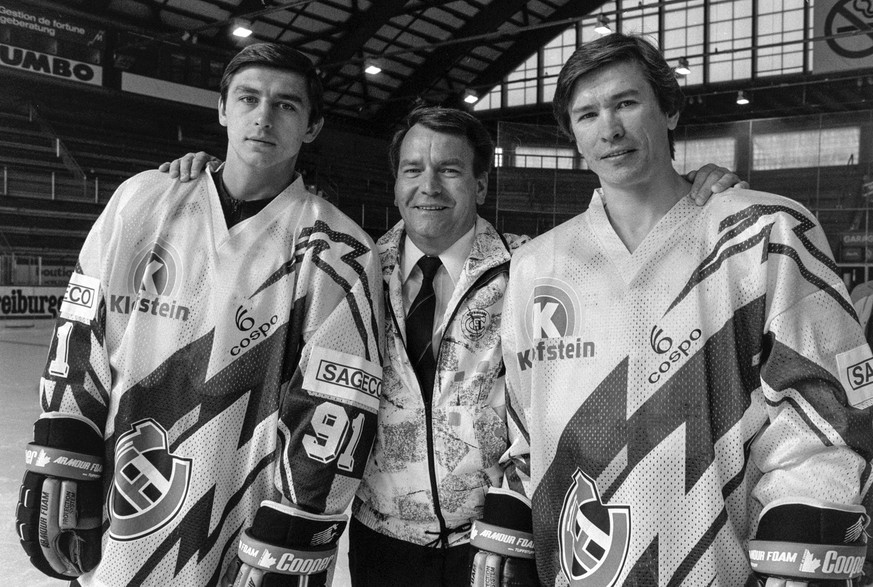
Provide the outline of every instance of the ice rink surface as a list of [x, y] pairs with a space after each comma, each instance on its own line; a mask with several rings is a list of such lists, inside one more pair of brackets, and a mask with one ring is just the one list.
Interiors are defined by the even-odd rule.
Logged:
[[[38, 381], [45, 362], [53, 323], [47, 319], [22, 322], [0, 321], [0, 413], [0, 529], [0, 567], [3, 571], [2, 584], [20, 587], [58, 587], [69, 583], [48, 578], [33, 568], [20, 546], [14, 526], [14, 515], [20, 483], [23, 473], [24, 445], [32, 439], [32, 424], [39, 415], [38, 394]], [[333, 583], [334, 587], [346, 587], [350, 585], [347, 563], [347, 532], [340, 541], [339, 561]]]

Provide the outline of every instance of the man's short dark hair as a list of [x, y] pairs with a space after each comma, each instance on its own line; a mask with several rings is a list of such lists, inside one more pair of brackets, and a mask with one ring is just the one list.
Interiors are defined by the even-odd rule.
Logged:
[[[560, 72], [553, 101], [553, 112], [560, 128], [569, 138], [574, 139], [569, 112], [570, 102], [576, 84], [580, 77], [606, 66], [623, 62], [638, 63], [655, 94], [662, 112], [669, 116], [680, 113], [684, 107], [685, 99], [674, 72], [657, 48], [640, 36], [615, 33], [584, 44], [575, 51], [567, 61]], [[669, 129], [668, 134], [671, 157], [675, 155], [673, 131]]]
[[418, 124], [437, 132], [461, 137], [468, 140], [474, 152], [473, 173], [477, 177], [491, 170], [494, 152], [494, 144], [486, 128], [477, 118], [467, 112], [457, 109], [434, 106], [416, 108], [405, 117], [401, 123], [400, 127], [393, 136], [389, 149], [389, 155], [392, 172], [396, 178], [398, 170], [400, 148], [406, 135], [411, 128]]
[[300, 74], [306, 79], [307, 91], [311, 109], [309, 119], [309, 125], [321, 120], [323, 113], [323, 86], [317, 71], [310, 59], [300, 52], [286, 45], [275, 43], [258, 43], [247, 46], [234, 56], [225, 68], [220, 84], [220, 92], [222, 103], [226, 103], [229, 88], [233, 76], [244, 68], [257, 66], [274, 68]]

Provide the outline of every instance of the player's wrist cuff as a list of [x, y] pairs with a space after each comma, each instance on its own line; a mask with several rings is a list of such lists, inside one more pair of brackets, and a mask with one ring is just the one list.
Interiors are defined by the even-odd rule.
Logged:
[[534, 543], [533, 534], [526, 532], [511, 529], [487, 523], [476, 519], [472, 524], [470, 544], [476, 548], [508, 557], [534, 559]]
[[866, 544], [854, 545], [824, 545], [762, 540], [750, 540], [748, 548], [751, 567], [757, 573], [770, 576], [790, 577], [806, 580], [846, 580], [861, 577], [867, 549]]
[[25, 463], [25, 469], [44, 475], [75, 480], [88, 481], [94, 481], [102, 478], [103, 468], [103, 459], [96, 456], [37, 444], [29, 443], [26, 448]]
[[240, 538], [238, 548], [238, 557], [243, 563], [266, 572], [293, 575], [312, 575], [325, 572], [333, 565], [337, 555], [338, 547], [334, 544], [330, 548], [319, 550], [302, 550], [278, 546], [261, 541], [251, 536], [249, 531], [245, 529]]

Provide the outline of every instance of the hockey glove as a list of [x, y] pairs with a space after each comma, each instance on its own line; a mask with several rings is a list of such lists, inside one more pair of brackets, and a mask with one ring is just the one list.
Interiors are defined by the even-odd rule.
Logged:
[[16, 514], [16, 526], [22, 546], [35, 567], [50, 577], [67, 580], [77, 577], [95, 567], [100, 560], [101, 550], [102, 495], [103, 441], [87, 423], [70, 418], [46, 418], [36, 421], [34, 428], [34, 442], [27, 446], [24, 478], [20, 491]]
[[749, 556], [754, 575], [747, 584], [765, 587], [798, 587], [808, 585], [831, 586], [847, 586], [861, 576], [866, 554], [866, 528], [870, 521], [863, 506], [836, 504], [807, 499], [794, 500], [777, 500], [765, 507], [760, 516], [756, 537], [749, 542]]
[[471, 587], [530, 587], [539, 585], [534, 557], [534, 546], [532, 528], [532, 516], [530, 502], [522, 496], [509, 490], [491, 487], [486, 495], [483, 519], [474, 521], [471, 532], [471, 545], [478, 550], [474, 555], [471, 573]]
[[264, 500], [256, 513], [252, 527], [243, 531], [240, 537], [236, 560], [231, 563], [221, 583], [221, 587], [328, 587], [332, 579], [337, 555], [337, 543], [347, 523], [346, 515], [323, 515], [311, 514], [297, 508]]

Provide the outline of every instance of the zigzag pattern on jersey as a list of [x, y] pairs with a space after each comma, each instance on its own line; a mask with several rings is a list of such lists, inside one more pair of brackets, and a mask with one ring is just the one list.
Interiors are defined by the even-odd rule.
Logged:
[[[623, 449], [627, 451], [627, 465], [610, 486], [599, 488], [605, 505], [637, 465], [642, 460], [680, 426], [685, 426], [686, 441], [685, 460], [685, 493], [690, 490], [714, 461], [713, 444], [737, 423], [750, 403], [749, 394], [759, 386], [759, 371], [752, 358], [762, 350], [760, 332], [765, 310], [765, 299], [759, 298], [736, 311], [733, 317], [716, 333], [663, 385], [628, 419], [627, 414], [628, 374], [628, 358], [624, 359], [596, 388], [567, 424], [559, 440], [555, 457], [534, 493], [532, 503], [536, 529], [557, 528], [565, 494], [577, 467], [596, 480]], [[711, 521], [709, 530], [694, 543], [689, 544], [685, 559], [668, 584], [677, 586], [706, 552], [715, 536], [728, 519], [723, 510], [721, 515]], [[540, 531], [535, 538], [538, 550], [547, 554], [537, 560], [541, 577], [553, 578], [561, 573], [557, 558], [550, 555], [558, 552], [557, 533]], [[627, 561], [633, 568], [627, 580], [635, 576], [648, 577], [638, 583], [625, 581], [625, 585], [651, 585], [650, 573], [658, 569], [657, 546], [658, 534], [654, 531], [653, 543], [637, 561]], [[741, 483], [745, 473], [745, 465], [742, 471], [723, 485], [722, 494], [726, 497]], [[698, 418], [688, 418], [689, 390], [693, 390]], [[655, 496], [668, 503], [680, 502], [684, 496]], [[705, 397], [696, 392], [704, 389], [710, 390]]]
[[[719, 226], [719, 238], [714, 248], [693, 272], [686, 285], [667, 309], [665, 315], [681, 302], [692, 290], [704, 280], [718, 271], [724, 262], [733, 256], [744, 252], [762, 243], [766, 245], [762, 252], [761, 263], [766, 262], [769, 254], [780, 254], [793, 259], [797, 265], [800, 275], [810, 283], [830, 296], [840, 304], [845, 311], [857, 319], [853, 305], [830, 285], [834, 280], [841, 281], [836, 264], [829, 255], [814, 245], [806, 234], [816, 226], [808, 216], [793, 208], [785, 206], [756, 204], [748, 207], [723, 219]], [[750, 231], [763, 217], [777, 214], [790, 216], [797, 221], [797, 225], [792, 229], [798, 241], [804, 245], [804, 251], [799, 251], [790, 244], [772, 241], [772, 231], [775, 221], [765, 224], [756, 232]], [[830, 272], [826, 279], [818, 275], [804, 263], [803, 253], [810, 255]]]
[[[867, 463], [862, 479], [862, 487], [871, 473], [871, 459], [873, 459], [873, 410], [848, 409], [840, 414], [846, 419], [833, 418], [830, 398], [835, 395], [842, 405], [848, 404], [842, 385], [831, 373], [806, 359], [789, 347], [776, 340], [771, 342], [772, 349], [768, 356], [768, 361], [762, 368], [761, 377], [771, 388], [780, 392], [789, 389], [796, 389], [806, 402], [810, 404], [816, 413], [831, 415], [830, 423], [850, 447], [863, 457]], [[781, 401], [791, 404], [795, 410], [817, 434], [824, 446], [833, 445], [827, 435], [817, 429], [807, 417], [805, 412], [793, 398], [787, 397]], [[793, 365], [791, 369], [780, 368], [772, 370], [768, 365]], [[822, 388], [826, 389], [828, 393], [821, 393]], [[768, 400], [768, 405], [777, 405]]]
[[[197, 410], [197, 420], [168, 446], [172, 454], [183, 441], [194, 435], [239, 399], [241, 394], [249, 394], [246, 413], [239, 431], [238, 448], [250, 441], [257, 425], [278, 409], [278, 395], [272, 387], [266, 388], [261, 382], [273, 380], [272, 372], [281, 368], [281, 355], [276, 349], [285, 339], [284, 326], [273, 335], [243, 355], [239, 359], [205, 382], [205, 374], [212, 346], [212, 332], [177, 351], [152, 373], [124, 394], [119, 403], [118, 415], [147, 413], [168, 431], [182, 417]], [[213, 509], [214, 487], [209, 490], [186, 512], [173, 522], [177, 530], [142, 563], [131, 583], [140, 585], [178, 543], [179, 548], [175, 572], [182, 569], [196, 553], [200, 561], [216, 547], [226, 550], [234, 542], [235, 534], [226, 534], [226, 544], [217, 545], [225, 521], [262, 470], [276, 458], [273, 454], [260, 461], [239, 485], [238, 489], [222, 507], [221, 517], [213, 533], [208, 532]], [[127, 430], [118, 430], [106, 441], [110, 456], [104, 479], [107, 492], [113, 478], [114, 451], [118, 435]], [[156, 389], [165, 397], [173, 397], [173, 402], [156, 401]]]
[[[293, 258], [285, 263], [271, 275], [255, 290], [250, 299], [295, 270], [302, 261], [308, 251], [312, 251], [312, 260], [315, 266], [325, 273], [347, 293], [346, 300], [350, 307], [359, 335], [365, 343], [364, 345], [368, 360], [382, 364], [382, 356], [376, 359], [369, 356], [369, 347], [366, 343], [367, 339], [367, 330], [362, 323], [363, 314], [357, 304], [356, 298], [351, 294], [352, 284], [320, 256], [322, 252], [331, 248], [330, 242], [342, 243], [352, 250], [341, 256], [342, 261], [351, 268], [363, 286], [362, 291], [366, 297], [369, 307], [373, 307], [373, 301], [370, 297], [368, 278], [364, 266], [357, 260], [371, 252], [371, 248], [347, 233], [335, 231], [323, 220], [316, 220], [313, 226], [302, 229], [296, 244]], [[370, 311], [370, 332], [378, 332], [376, 315]], [[316, 236], [324, 234], [327, 239]]]

